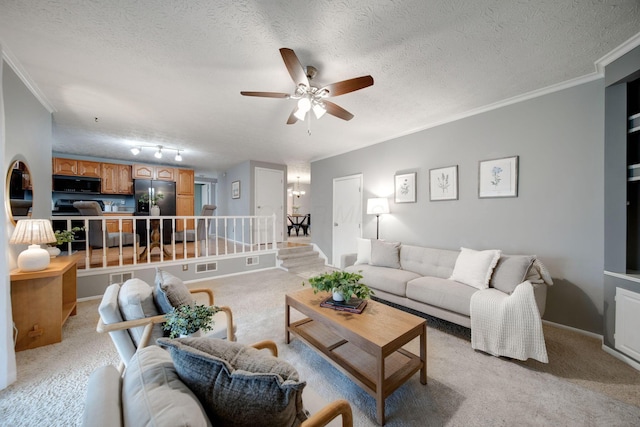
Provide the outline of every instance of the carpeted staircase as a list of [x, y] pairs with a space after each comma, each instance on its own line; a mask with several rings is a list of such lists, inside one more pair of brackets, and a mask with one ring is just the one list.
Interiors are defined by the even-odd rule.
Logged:
[[303, 272], [323, 269], [325, 263], [324, 259], [320, 258], [318, 252], [314, 251], [313, 246], [309, 245], [305, 245], [303, 246], [299, 246], [283, 248], [278, 251], [278, 259], [282, 262], [280, 267], [287, 271], [294, 273], [298, 273]]

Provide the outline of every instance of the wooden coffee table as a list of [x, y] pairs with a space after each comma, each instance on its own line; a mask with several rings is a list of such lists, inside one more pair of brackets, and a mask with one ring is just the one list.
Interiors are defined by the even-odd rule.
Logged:
[[[357, 314], [320, 307], [320, 302], [330, 294], [326, 293], [314, 294], [310, 288], [286, 295], [285, 302], [285, 343], [290, 343], [291, 332], [318, 352], [326, 359], [376, 399], [377, 413], [377, 422], [383, 426], [385, 422], [385, 399], [418, 371], [420, 371], [420, 383], [427, 384], [426, 345], [426, 320], [377, 302], [370, 300], [362, 314]], [[420, 336], [420, 357], [400, 347]], [[291, 307], [308, 317], [301, 320], [291, 323]]]

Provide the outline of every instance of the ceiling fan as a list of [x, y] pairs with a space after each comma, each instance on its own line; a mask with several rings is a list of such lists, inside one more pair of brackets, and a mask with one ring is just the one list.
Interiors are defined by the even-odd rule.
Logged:
[[334, 97], [355, 91], [373, 85], [374, 81], [371, 75], [359, 77], [338, 82], [321, 87], [312, 86], [311, 80], [317, 75], [317, 69], [312, 66], [308, 66], [304, 69], [293, 50], [288, 48], [281, 48], [280, 52], [288, 71], [297, 87], [293, 94], [274, 92], [241, 91], [241, 95], [248, 96], [293, 99], [298, 100], [297, 104], [288, 119], [287, 124], [294, 124], [299, 120], [304, 121], [307, 114], [313, 111], [315, 117], [319, 119], [326, 113], [347, 121], [352, 119], [354, 115], [332, 102], [325, 99], [329, 97]]

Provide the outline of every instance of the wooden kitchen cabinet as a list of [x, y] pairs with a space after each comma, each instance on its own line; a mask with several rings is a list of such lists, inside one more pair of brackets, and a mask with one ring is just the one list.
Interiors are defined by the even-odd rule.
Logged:
[[132, 177], [135, 179], [149, 179], [169, 181], [175, 181], [176, 175], [175, 168], [166, 166], [156, 166], [141, 164], [134, 164], [132, 170]]
[[[194, 196], [176, 195], [176, 216], [194, 216]], [[176, 225], [176, 230], [181, 231], [184, 229], [183, 220], [178, 219]], [[187, 220], [187, 229], [194, 229], [194, 220]]]
[[53, 158], [53, 174], [58, 175], [70, 175], [74, 176], [78, 175], [78, 169], [77, 160], [68, 159], [60, 158]]
[[101, 163], [99, 162], [80, 160], [61, 158], [53, 158], [53, 175], [64, 175], [77, 176], [94, 177], [101, 178]]
[[194, 196], [194, 170], [186, 169], [177, 169], [177, 179], [176, 191], [177, 195], [181, 195]]
[[101, 194], [133, 194], [133, 183], [131, 177], [131, 166], [129, 165], [105, 163], [102, 163], [101, 170]]
[[[119, 230], [119, 219], [105, 219], [106, 226], [107, 232], [112, 233], [117, 233]], [[133, 220], [123, 219], [122, 222], [122, 232], [126, 232], [133, 233]], [[117, 212], [108, 213], [110, 212], [105, 212], [103, 215], [107, 217], [124, 216], [133, 216], [129, 213]]]

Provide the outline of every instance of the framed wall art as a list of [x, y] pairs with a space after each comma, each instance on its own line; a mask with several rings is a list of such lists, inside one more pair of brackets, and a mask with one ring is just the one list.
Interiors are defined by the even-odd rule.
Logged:
[[458, 165], [432, 169], [429, 172], [429, 187], [430, 201], [458, 200]]
[[395, 203], [412, 203], [416, 202], [416, 172], [410, 173], [395, 175]]
[[233, 181], [232, 184], [231, 189], [231, 193], [232, 199], [239, 199], [240, 197], [240, 181]]
[[518, 156], [509, 157], [482, 161], [479, 162], [479, 171], [478, 198], [491, 198], [514, 197], [518, 197]]

